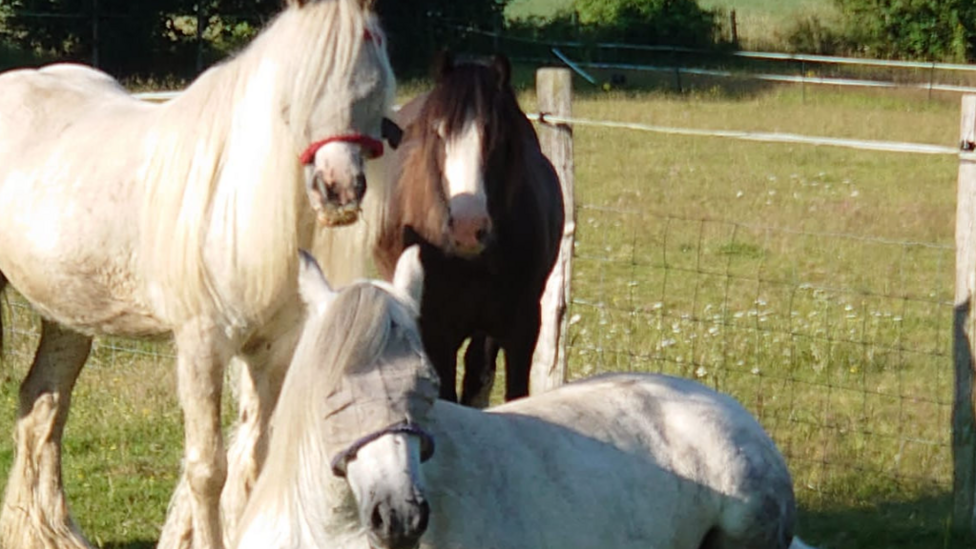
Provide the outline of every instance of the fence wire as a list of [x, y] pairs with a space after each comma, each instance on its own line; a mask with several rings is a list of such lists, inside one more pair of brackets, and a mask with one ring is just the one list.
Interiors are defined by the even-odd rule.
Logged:
[[[953, 480], [951, 419], [954, 381], [952, 355], [954, 248], [952, 244], [773, 226], [736, 219], [695, 218], [633, 207], [606, 206], [581, 199], [591, 182], [578, 179], [574, 263], [568, 339], [570, 380], [610, 371], [652, 371], [696, 379], [738, 399], [760, 420], [789, 461], [803, 505], [826, 508], [838, 505], [873, 506], [892, 501], [922, 501], [937, 493], [939, 520], [947, 520]], [[583, 139], [619, 130], [731, 138], [737, 140], [831, 145], [870, 151], [958, 155], [954, 148], [913, 143], [866, 142], [779, 134], [773, 135], [653, 127], [619, 122], [543, 116], [545, 123], [597, 126], [601, 133], [573, 132], [579, 149], [589, 150]], [[921, 510], [906, 505], [906, 523]], [[652, 184], [640, 191], [653, 194]]]

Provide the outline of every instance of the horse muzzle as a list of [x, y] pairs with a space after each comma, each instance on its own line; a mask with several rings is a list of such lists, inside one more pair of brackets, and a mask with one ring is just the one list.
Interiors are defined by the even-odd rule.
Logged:
[[369, 513], [368, 519], [363, 521], [367, 526], [367, 535], [371, 549], [414, 549], [419, 546], [420, 539], [426, 531], [429, 521], [430, 509], [428, 504], [422, 495], [418, 493], [412, 499], [404, 501], [397, 501], [393, 498], [380, 497], [370, 506], [366, 506]]
[[493, 225], [485, 204], [483, 200], [471, 195], [461, 195], [451, 199], [449, 206], [449, 217], [447, 221], [447, 232], [450, 244], [455, 255], [467, 259], [473, 258], [481, 254], [487, 246], [493, 234]]
[[311, 207], [315, 211], [320, 224], [326, 226], [340, 226], [354, 223], [359, 217], [361, 203], [367, 188], [362, 145], [351, 141], [332, 141], [321, 146], [312, 153], [307, 153], [307, 173], [306, 188]]
[[313, 174], [307, 190], [310, 203], [316, 214], [318, 222], [324, 226], [341, 226], [353, 223], [358, 219], [361, 208], [361, 203], [366, 191], [366, 174], [360, 173], [344, 180], [328, 179], [321, 171], [317, 170]]

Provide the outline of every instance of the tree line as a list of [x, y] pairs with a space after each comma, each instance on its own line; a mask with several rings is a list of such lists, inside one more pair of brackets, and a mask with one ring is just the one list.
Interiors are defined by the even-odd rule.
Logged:
[[[91, 63], [96, 52], [99, 67], [116, 76], [157, 75], [194, 76], [200, 60], [206, 66], [236, 51], [256, 35], [282, 8], [283, 0], [137, 0], [10, 0], [0, 4], [0, 41], [38, 53], [41, 58]], [[452, 45], [453, 35], [443, 22], [494, 21], [500, 19], [504, 3], [497, 0], [375, 0], [375, 8], [390, 39], [390, 55], [396, 69], [404, 71], [418, 70], [439, 48]]]
[[[250, 40], [281, 8], [282, 0], [33, 0], [7, 0], [0, 8], [0, 40], [51, 59], [91, 62], [97, 50], [99, 66], [117, 76], [142, 75], [193, 76], [199, 67], [218, 61]], [[721, 31], [718, 12], [701, 8], [696, 0], [574, 0], [569, 10], [548, 19], [503, 22], [502, 12], [508, 0], [375, 0], [376, 9], [389, 36], [391, 58], [398, 74], [421, 71], [438, 48], [475, 47], [465, 28], [472, 27], [543, 39], [611, 40], [615, 42], [706, 47], [735, 47]], [[872, 57], [967, 62], [976, 55], [976, 0], [832, 0], [842, 15], [842, 24], [830, 26], [816, 20], [799, 22], [788, 39], [795, 51]], [[481, 42], [478, 47], [491, 48], [491, 42]]]

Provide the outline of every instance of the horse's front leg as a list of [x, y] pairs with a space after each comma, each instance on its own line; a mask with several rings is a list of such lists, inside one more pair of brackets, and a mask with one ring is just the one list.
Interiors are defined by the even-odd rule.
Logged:
[[42, 324], [40, 343], [29, 373], [20, 388], [20, 407], [16, 430], [16, 450], [0, 515], [0, 549], [74, 549], [90, 547], [69, 515], [61, 475], [61, 441], [75, 382], [90, 352], [92, 339], [44, 320]]
[[535, 300], [522, 308], [522, 312], [517, 317], [517, 321], [512, 330], [502, 342], [502, 346], [505, 351], [506, 363], [506, 385], [505, 402], [528, 396], [531, 364], [541, 325], [541, 315], [539, 301]]
[[465, 367], [461, 404], [478, 408], [485, 408], [489, 406], [496, 373], [496, 362], [499, 351], [499, 345], [496, 339], [488, 336], [483, 332], [479, 332], [472, 336], [465, 354]]
[[223, 547], [219, 505], [220, 494], [227, 474], [227, 464], [221, 432], [220, 413], [224, 368], [234, 347], [216, 324], [209, 319], [195, 319], [174, 331], [177, 350], [177, 376], [179, 400], [184, 413], [184, 468], [182, 478], [172, 501], [158, 547], [168, 549], [219, 549]]
[[455, 343], [455, 339], [441, 326], [424, 325], [421, 316], [421, 333], [425, 351], [440, 379], [440, 398], [452, 402], [458, 402], [456, 386], [457, 354], [460, 342]]
[[270, 419], [277, 400], [300, 333], [301, 307], [297, 305], [285, 307], [272, 324], [260, 334], [253, 337], [246, 343], [235, 360], [234, 368], [240, 375], [237, 383], [238, 419], [229, 443], [228, 458], [228, 479], [221, 496], [221, 506], [225, 546], [229, 545], [235, 536], [237, 524], [264, 463], [268, 449]]

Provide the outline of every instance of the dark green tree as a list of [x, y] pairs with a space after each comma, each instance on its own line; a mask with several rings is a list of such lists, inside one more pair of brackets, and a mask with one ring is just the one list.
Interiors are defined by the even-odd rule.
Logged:
[[375, 6], [389, 39], [389, 51], [392, 63], [398, 75], [425, 71], [430, 64], [436, 52], [442, 49], [456, 49], [466, 42], [465, 28], [474, 27], [492, 29], [494, 22], [499, 21], [507, 0], [429, 0], [417, 1], [395, 0], [377, 0]]
[[963, 61], [971, 59], [976, 45], [976, 0], [834, 0], [845, 18], [846, 33], [850, 41], [856, 44], [861, 54], [876, 57], [888, 57], [937, 61]]
[[714, 44], [717, 27], [715, 13], [701, 8], [695, 0], [575, 0], [574, 5], [580, 24], [596, 33], [598, 38], [618, 42], [645, 44], [696, 46], [709, 46]]

